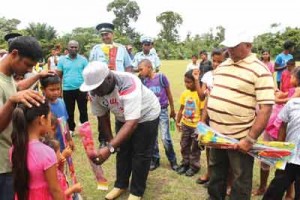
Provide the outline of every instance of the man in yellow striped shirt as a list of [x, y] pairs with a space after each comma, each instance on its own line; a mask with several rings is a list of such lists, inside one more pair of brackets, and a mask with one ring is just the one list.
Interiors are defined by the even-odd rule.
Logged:
[[[217, 68], [214, 73], [214, 85], [207, 102], [207, 109], [210, 126], [221, 133], [233, 138], [239, 139], [241, 141], [235, 146], [235, 150], [230, 150], [212, 149], [210, 156], [210, 167], [212, 172], [208, 188], [210, 199], [224, 199], [226, 194], [226, 183], [229, 165], [232, 169], [233, 173], [233, 184], [230, 199], [241, 199], [246, 200], [251, 198], [252, 182], [252, 173], [254, 158], [245, 153], [250, 149], [264, 129], [268, 121], [274, 101], [274, 83], [271, 73], [265, 65], [257, 59], [256, 55], [251, 53], [252, 44], [252, 39], [244, 33], [234, 35], [231, 39], [226, 39], [222, 44], [227, 47], [230, 57]], [[256, 114], [256, 106], [259, 105], [259, 110]]]

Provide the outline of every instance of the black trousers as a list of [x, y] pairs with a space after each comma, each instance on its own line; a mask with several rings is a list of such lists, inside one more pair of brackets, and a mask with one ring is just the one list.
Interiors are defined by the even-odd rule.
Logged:
[[[156, 120], [140, 123], [129, 139], [120, 145], [120, 150], [117, 154], [116, 158], [117, 158], [116, 168], [117, 178], [115, 183], [115, 187], [123, 189], [128, 188], [130, 175], [132, 176], [131, 181], [130, 193], [137, 196], [143, 196], [144, 192], [146, 188], [146, 183], [150, 166], [150, 164], [153, 153], [154, 146], [158, 131], [158, 126], [159, 118], [155, 119]], [[116, 125], [117, 125], [116, 129], [119, 131], [123, 124], [117, 120]]]
[[63, 98], [66, 105], [66, 108], [69, 116], [68, 121], [69, 129], [72, 131], [74, 131], [76, 125], [74, 119], [75, 103], [77, 102], [78, 109], [80, 114], [80, 122], [83, 123], [87, 121], [88, 121], [87, 106], [87, 93], [85, 92], [81, 92], [78, 88], [77, 90], [73, 90], [63, 91]]
[[299, 165], [288, 163], [286, 166], [285, 170], [276, 170], [275, 175], [275, 176], [271, 182], [265, 194], [264, 195], [263, 200], [282, 200], [285, 192], [292, 183], [295, 182], [295, 200], [299, 200], [300, 198], [300, 165]]

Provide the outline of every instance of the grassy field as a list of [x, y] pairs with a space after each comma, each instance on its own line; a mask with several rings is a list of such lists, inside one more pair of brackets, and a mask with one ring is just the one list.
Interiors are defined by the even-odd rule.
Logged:
[[[148, 178], [147, 187], [143, 199], [148, 200], [200, 200], [208, 198], [206, 188], [195, 183], [196, 178], [201, 174], [205, 173], [207, 168], [205, 158], [205, 152], [202, 153], [201, 158], [201, 171], [196, 176], [189, 178], [183, 175], [179, 175], [171, 170], [160, 141], [161, 165], [158, 169], [150, 173]], [[77, 134], [74, 138], [76, 146], [76, 150], [74, 153], [74, 163], [77, 176], [83, 187], [82, 195], [84, 199], [89, 200], [103, 199], [107, 191], [101, 191], [96, 189], [96, 183], [80, 140], [79, 136]], [[176, 111], [179, 107], [178, 101], [181, 93], [184, 89], [183, 76], [186, 66], [189, 61], [163, 61], [162, 64], [161, 71], [166, 74], [170, 82], [175, 104]], [[115, 177], [115, 156], [113, 155], [103, 165], [106, 178], [110, 181], [109, 190], [113, 188]], [[179, 140], [180, 142], [180, 133], [173, 132], [172, 135], [178, 162], [181, 160], [180, 147]], [[256, 188], [259, 182], [259, 162], [256, 161], [254, 170], [253, 187]], [[96, 121], [95, 117], [89, 111], [90, 121], [93, 126], [95, 141], [97, 136]], [[128, 194], [124, 194], [120, 199], [127, 199]], [[261, 199], [261, 197], [256, 197], [252, 199]]]

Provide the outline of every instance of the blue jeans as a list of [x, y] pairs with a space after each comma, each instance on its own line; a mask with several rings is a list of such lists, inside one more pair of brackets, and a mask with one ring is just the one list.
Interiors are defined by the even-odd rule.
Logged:
[[[170, 133], [169, 125], [169, 121], [168, 108], [163, 108], [165, 109], [161, 109], [161, 112], [159, 118], [159, 127], [161, 134], [164, 147], [166, 155], [169, 161], [172, 162], [176, 161], [176, 155], [174, 151], [174, 150]], [[158, 143], [158, 139], [156, 138], [155, 146], [154, 147], [153, 158], [157, 160], [159, 160], [160, 159]]]
[[0, 199], [3, 200], [12, 200], [14, 199], [13, 184], [13, 178], [12, 173], [3, 173], [5, 174], [0, 174]]

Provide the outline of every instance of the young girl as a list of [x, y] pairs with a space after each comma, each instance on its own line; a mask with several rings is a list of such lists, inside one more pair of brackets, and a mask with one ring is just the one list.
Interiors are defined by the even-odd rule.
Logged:
[[13, 145], [12, 152], [12, 168], [14, 183], [15, 199], [20, 200], [52, 200], [50, 199], [60, 200], [64, 199], [64, 195], [59, 184], [57, 176], [57, 167], [56, 165], [57, 161], [55, 153], [51, 148], [39, 141], [40, 137], [45, 135], [51, 128], [51, 117], [50, 108], [47, 101], [42, 104], [29, 108], [22, 104], [18, 105], [13, 112], [12, 120], [13, 124], [12, 141]]
[[182, 159], [182, 165], [178, 168], [177, 172], [180, 174], [184, 174], [187, 176], [192, 176], [199, 171], [200, 167], [200, 158], [201, 152], [197, 142], [196, 127], [200, 119], [201, 115], [201, 110], [203, 107], [203, 101], [200, 100], [197, 90], [200, 88], [201, 89], [199, 84], [199, 80], [196, 80], [192, 70], [186, 72], [184, 80], [185, 81], [185, 85], [187, 89], [182, 94], [180, 98], [180, 102], [181, 106], [177, 116], [176, 124], [178, 131], [182, 132], [181, 141], [180, 140]]
[[[277, 91], [275, 94], [276, 98], [275, 100], [277, 104], [273, 105], [273, 110], [268, 123], [265, 131], [263, 134], [263, 140], [268, 141], [276, 141], [278, 138], [279, 129], [282, 123], [282, 121], [278, 116], [279, 113], [287, 102], [292, 98], [300, 97], [300, 67], [296, 67], [292, 72], [290, 83], [290, 84], [294, 87], [290, 89], [288, 93], [280, 92], [282, 91]], [[263, 195], [266, 190], [267, 186], [267, 182], [269, 174], [270, 168], [269, 166], [263, 163], [261, 163], [261, 170], [260, 185], [258, 189], [253, 192], [253, 195]], [[289, 190], [286, 196], [288, 197], [292, 195], [290, 191], [291, 190]]]
[[57, 167], [58, 165], [57, 172], [57, 176], [61, 187], [64, 192], [65, 195], [67, 200], [72, 200], [72, 194], [81, 192], [82, 188], [80, 183], [77, 183], [69, 187], [67, 181], [65, 174], [63, 173], [64, 165], [66, 159], [62, 154], [60, 151], [60, 145], [58, 140], [48, 138], [43, 142], [50, 147], [55, 151], [57, 158], [58, 162]]
[[262, 51], [261, 61], [266, 65], [272, 74], [274, 73], [274, 63], [271, 62], [270, 54], [269, 50], [266, 50], [266, 49]]

